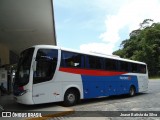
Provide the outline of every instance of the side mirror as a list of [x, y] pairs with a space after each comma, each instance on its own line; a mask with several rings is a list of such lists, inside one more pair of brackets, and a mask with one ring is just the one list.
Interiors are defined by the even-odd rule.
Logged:
[[33, 71], [36, 71], [37, 63], [37, 61], [34, 61], [33, 64], [32, 68], [33, 66]]

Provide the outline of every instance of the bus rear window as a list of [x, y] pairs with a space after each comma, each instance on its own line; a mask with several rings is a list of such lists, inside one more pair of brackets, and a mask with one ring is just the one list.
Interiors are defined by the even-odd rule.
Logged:
[[140, 73], [146, 73], [146, 65], [138, 65], [139, 74]]

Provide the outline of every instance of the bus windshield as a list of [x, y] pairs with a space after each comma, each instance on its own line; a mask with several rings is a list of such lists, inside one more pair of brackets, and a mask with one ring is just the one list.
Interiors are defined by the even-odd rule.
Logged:
[[26, 50], [21, 53], [20, 58], [18, 64], [18, 66], [15, 78], [15, 84], [19, 86], [23, 86], [27, 84], [29, 82], [29, 78], [31, 65], [32, 58], [34, 50], [34, 48], [30, 48]]

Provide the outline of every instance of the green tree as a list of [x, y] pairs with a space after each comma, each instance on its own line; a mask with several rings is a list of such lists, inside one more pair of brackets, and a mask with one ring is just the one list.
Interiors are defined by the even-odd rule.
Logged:
[[[145, 19], [140, 25], [140, 28], [131, 32], [130, 34], [130, 38], [126, 40], [122, 41], [121, 45], [121, 49], [118, 50], [112, 53], [115, 55], [119, 55], [121, 57], [130, 59], [140, 61], [147, 63], [149, 72], [150, 77], [151, 76], [155, 76], [159, 75], [160, 77], [160, 23], [154, 23], [153, 24], [153, 20], [149, 19]], [[152, 21], [152, 24], [149, 23], [151, 23]]]

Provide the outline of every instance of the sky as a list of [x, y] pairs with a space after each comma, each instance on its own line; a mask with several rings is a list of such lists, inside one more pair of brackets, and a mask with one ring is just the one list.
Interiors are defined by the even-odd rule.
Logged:
[[139, 24], [143, 22], [144, 19], [152, 19], [156, 22], [160, 22], [160, 0], [54, 0], [54, 13], [56, 30], [56, 34], [57, 42], [58, 46], [72, 49], [79, 50], [83, 52], [94, 52], [112, 55], [113, 52], [120, 49], [120, 45], [122, 41], [128, 39], [130, 32], [139, 28]]

